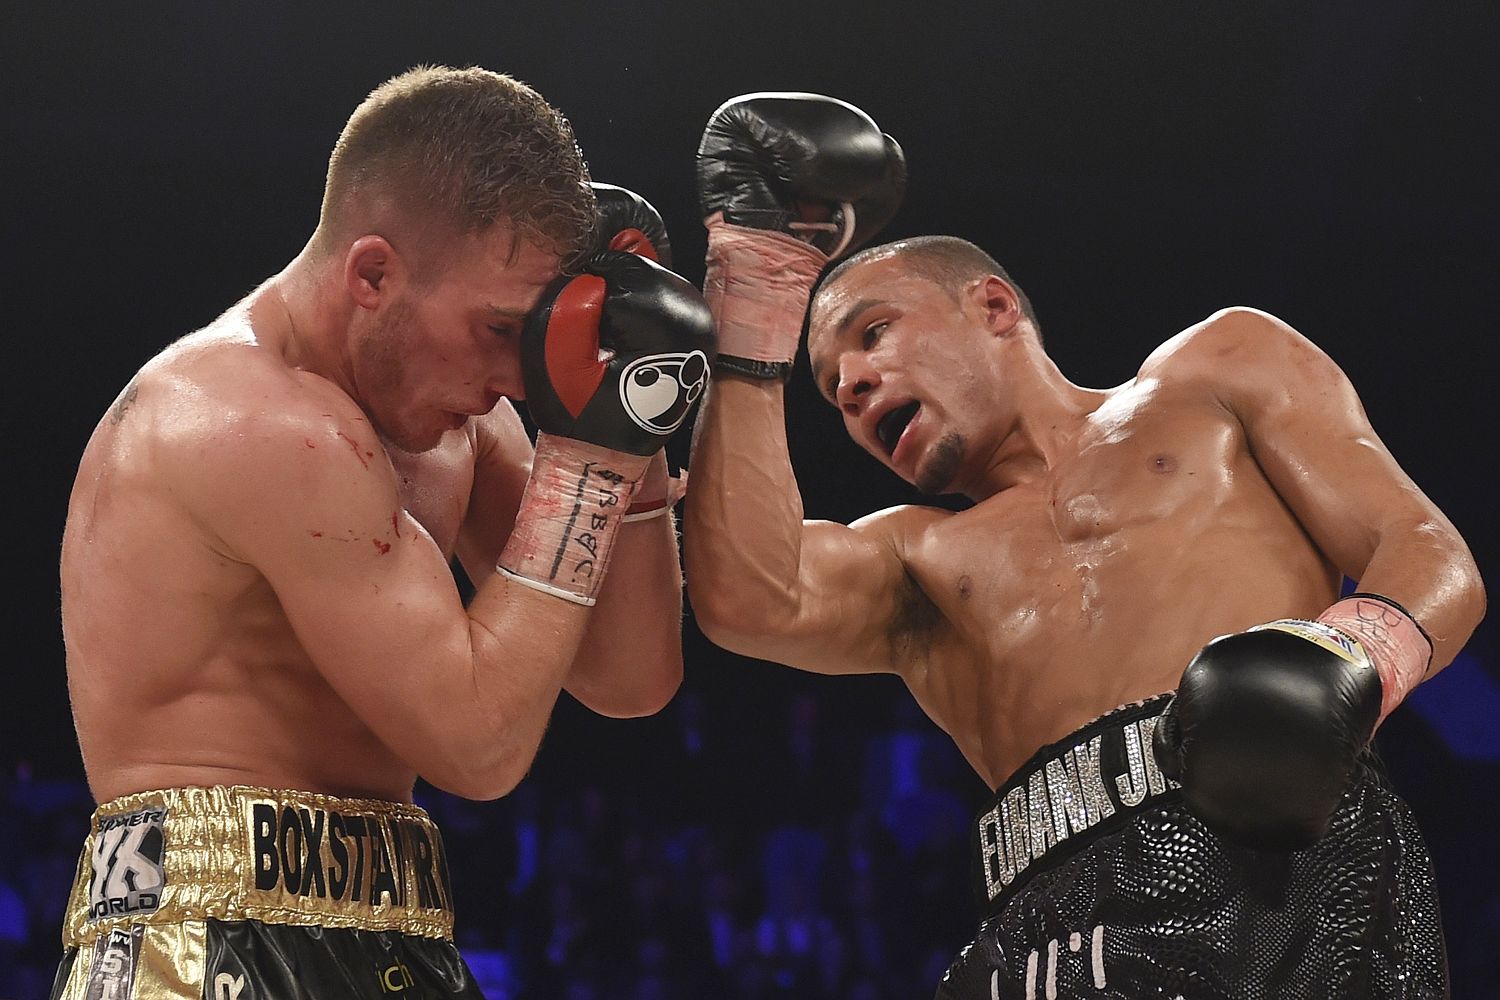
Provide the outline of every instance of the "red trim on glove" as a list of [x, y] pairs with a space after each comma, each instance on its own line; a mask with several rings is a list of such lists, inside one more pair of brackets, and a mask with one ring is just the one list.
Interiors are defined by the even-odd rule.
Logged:
[[608, 244], [608, 249], [632, 253], [650, 260], [659, 263], [659, 257], [655, 246], [642, 230], [633, 227], [622, 229], [611, 238]]
[[581, 275], [568, 282], [555, 298], [548, 321], [545, 351], [545, 360], [548, 376], [561, 403], [574, 418], [578, 417], [604, 380], [605, 368], [599, 357], [599, 329], [606, 292], [606, 279], [595, 275]]

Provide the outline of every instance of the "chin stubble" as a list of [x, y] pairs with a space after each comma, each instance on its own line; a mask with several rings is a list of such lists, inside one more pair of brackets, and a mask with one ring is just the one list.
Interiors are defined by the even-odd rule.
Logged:
[[364, 344], [362, 371], [364, 376], [362, 388], [366, 397], [366, 412], [378, 433], [404, 450], [422, 450], [409, 447], [413, 442], [403, 426], [391, 426], [376, 413], [376, 402], [390, 403], [402, 397], [404, 366], [400, 348], [402, 339], [408, 336], [412, 323], [412, 309], [404, 303], [396, 303]]
[[927, 461], [919, 468], [915, 485], [923, 494], [936, 495], [949, 492], [953, 481], [957, 474], [965, 448], [964, 436], [956, 432], [949, 432], [936, 442]]

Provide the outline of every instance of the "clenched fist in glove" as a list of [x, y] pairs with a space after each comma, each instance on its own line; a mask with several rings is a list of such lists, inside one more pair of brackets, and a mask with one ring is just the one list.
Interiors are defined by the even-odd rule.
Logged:
[[581, 604], [593, 604], [618, 530], [644, 471], [705, 389], [714, 353], [714, 332], [708, 308], [695, 288], [681, 277], [641, 256], [607, 249], [584, 260], [581, 274], [557, 278], [529, 317], [522, 335], [521, 362], [528, 408], [539, 430], [535, 458], [515, 528], [500, 559], [500, 570], [521, 583]]
[[1353, 776], [1357, 759], [1370, 740], [1378, 723], [1427, 672], [1432, 652], [1430, 641], [1412, 618], [1389, 598], [1359, 593], [1332, 606], [1315, 621], [1281, 620], [1213, 640], [1188, 664], [1175, 697], [1155, 729], [1155, 750], [1162, 772], [1181, 782], [1186, 805], [1206, 824], [1230, 838], [1254, 847], [1279, 851], [1304, 847], [1323, 837]]
[[756, 93], [732, 99], [717, 109], [706, 125], [697, 154], [698, 199], [709, 231], [705, 295], [718, 323], [720, 342], [719, 370], [756, 378], [784, 379], [789, 373], [810, 291], [825, 263], [862, 245], [893, 217], [905, 191], [906, 169], [901, 147], [858, 108], [830, 97], [800, 93]]

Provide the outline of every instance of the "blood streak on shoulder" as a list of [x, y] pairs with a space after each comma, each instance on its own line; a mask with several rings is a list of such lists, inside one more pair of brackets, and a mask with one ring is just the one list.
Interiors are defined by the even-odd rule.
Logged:
[[373, 456], [373, 452], [363, 451], [359, 443], [354, 439], [341, 431], [336, 435], [348, 443], [356, 458], [360, 461], [361, 465], [368, 469], [369, 465], [368, 458]]

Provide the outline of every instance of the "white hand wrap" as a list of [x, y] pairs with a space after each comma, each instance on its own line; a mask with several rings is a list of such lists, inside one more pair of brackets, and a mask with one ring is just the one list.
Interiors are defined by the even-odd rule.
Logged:
[[716, 323], [719, 354], [766, 362], [791, 362], [795, 356], [809, 295], [828, 257], [819, 250], [787, 234], [732, 225], [723, 221], [721, 212], [707, 218], [708, 240], [704, 294]]
[[536, 452], [514, 527], [498, 563], [497, 571], [525, 586], [583, 605], [594, 605], [623, 519], [638, 483], [651, 458], [619, 452], [577, 440], [541, 433], [537, 437]]

